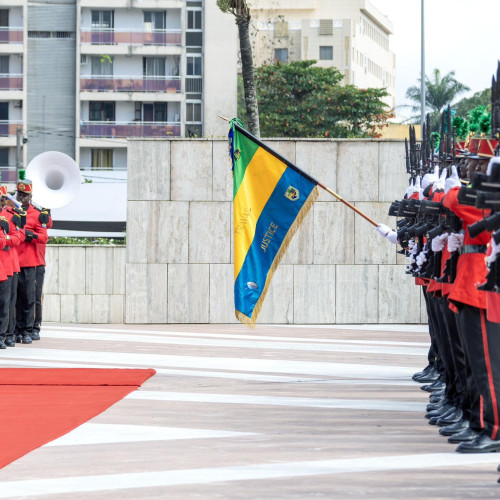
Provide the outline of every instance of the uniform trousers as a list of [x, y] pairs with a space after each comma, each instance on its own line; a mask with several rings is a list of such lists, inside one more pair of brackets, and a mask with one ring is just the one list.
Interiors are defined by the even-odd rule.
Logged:
[[499, 440], [500, 390], [500, 324], [488, 321], [486, 317], [486, 310], [463, 304], [457, 304], [458, 310], [458, 322], [459, 328], [463, 335], [464, 345], [471, 368], [471, 375], [479, 392], [480, 400], [480, 418], [484, 431], [491, 439]]
[[33, 330], [39, 333], [40, 331], [42, 319], [42, 296], [44, 280], [45, 270], [45, 266], [41, 265], [36, 267], [36, 273], [35, 296], [35, 316]]
[[11, 290], [11, 285], [12, 277], [9, 276], [7, 280], [0, 281], [0, 337], [4, 338], [8, 331], [9, 319], [10, 296]]
[[449, 404], [457, 407], [461, 406], [461, 399], [462, 390], [459, 379], [456, 372], [453, 356], [453, 349], [447, 327], [445, 317], [442, 313], [440, 298], [429, 296], [430, 307], [433, 321], [436, 325], [436, 338], [443, 363], [444, 369], [444, 376], [446, 385], [445, 394]]
[[14, 272], [11, 283], [11, 292], [9, 312], [9, 324], [7, 332], [7, 336], [13, 336], [15, 331], [16, 325], [16, 306], [17, 298], [18, 280], [19, 272]]
[[33, 329], [35, 314], [35, 293], [36, 267], [22, 267], [18, 277], [18, 289], [16, 309], [16, 326], [15, 331], [17, 335], [31, 334]]
[[429, 297], [426, 291], [426, 286], [421, 286], [426, 305], [428, 320], [429, 332], [431, 344], [428, 354], [428, 360], [430, 365], [436, 368], [437, 371], [441, 374], [443, 373], [444, 369], [442, 361], [440, 357], [439, 348], [436, 341], [434, 329], [434, 325], [432, 319], [433, 315], [430, 311]]

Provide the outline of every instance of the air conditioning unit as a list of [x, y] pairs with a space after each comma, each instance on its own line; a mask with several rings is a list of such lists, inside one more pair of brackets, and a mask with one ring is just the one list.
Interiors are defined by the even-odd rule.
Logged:
[[88, 63], [88, 58], [89, 56], [85, 54], [81, 54], [81, 64], [85, 64]]
[[15, 100], [17, 101], [13, 101], [13, 104], [14, 108], [22, 108], [22, 100]]

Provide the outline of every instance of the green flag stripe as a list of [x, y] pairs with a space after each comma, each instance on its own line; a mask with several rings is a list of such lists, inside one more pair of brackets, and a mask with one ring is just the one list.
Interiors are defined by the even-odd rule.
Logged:
[[240, 155], [238, 159], [235, 158], [233, 176], [233, 199], [238, 191], [240, 185], [243, 180], [245, 173], [247, 167], [251, 161], [255, 153], [260, 146], [236, 130], [234, 132], [234, 155]]

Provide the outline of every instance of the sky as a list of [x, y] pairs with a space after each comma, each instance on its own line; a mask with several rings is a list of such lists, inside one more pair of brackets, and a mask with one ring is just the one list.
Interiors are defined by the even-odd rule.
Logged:
[[[424, 0], [425, 36], [425, 75], [430, 76], [435, 68], [439, 69], [442, 75], [454, 70], [456, 79], [472, 89], [460, 97], [469, 97], [474, 93], [491, 86], [491, 80], [497, 69], [497, 63], [500, 58], [500, 0], [478, 0], [474, 2], [462, 0]], [[421, 42], [421, 0], [369, 0], [382, 13], [388, 16], [394, 25], [394, 34], [390, 36], [390, 48], [396, 55], [396, 107], [408, 103], [405, 98], [406, 88], [417, 84], [420, 76]], [[396, 109], [399, 118], [404, 118], [410, 111]]]

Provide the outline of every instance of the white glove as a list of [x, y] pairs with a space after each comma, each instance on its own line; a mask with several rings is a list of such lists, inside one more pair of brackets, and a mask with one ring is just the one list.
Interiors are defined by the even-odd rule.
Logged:
[[488, 265], [496, 261], [497, 259], [498, 254], [500, 254], [500, 244], [496, 244], [494, 238], [491, 238], [490, 244], [491, 250], [491, 254], [487, 256], [486, 260], [487, 260]]
[[445, 184], [445, 188], [444, 186], [445, 193], [448, 193], [452, 188], [461, 186], [461, 183], [457, 172], [457, 168], [454, 164], [451, 167], [451, 175], [446, 179]]
[[409, 185], [406, 190], [405, 195], [405, 196], [408, 200], [413, 193], [414, 191], [414, 180], [411, 180]]
[[418, 267], [422, 267], [422, 265], [426, 262], [427, 262], [426, 252], [424, 251], [423, 251], [419, 253], [419, 254], [416, 258], [416, 262], [418, 266]]
[[447, 246], [448, 250], [450, 253], [459, 250], [462, 245], [464, 239], [464, 235], [460, 233], [451, 233], [448, 237], [448, 242]]
[[437, 181], [439, 177], [439, 168], [440, 167], [436, 166], [433, 173], [426, 173], [422, 179], [421, 187], [424, 190], [430, 185]]
[[415, 251], [416, 247], [415, 241], [412, 238], [408, 243], [408, 249], [410, 252], [411, 253]]
[[406, 197], [409, 198], [415, 193], [419, 193], [419, 198], [422, 191], [420, 184], [420, 178], [418, 175], [415, 180], [411, 182], [406, 191]]
[[387, 226], [383, 224], [379, 224], [376, 229], [377, 232], [382, 236], [389, 240], [391, 243], [396, 244], [397, 242], [397, 233]]
[[431, 248], [433, 252], [440, 252], [444, 249], [448, 236], [447, 232], [442, 234], [432, 239], [431, 244]]
[[445, 188], [445, 183], [447, 172], [444, 168], [441, 174], [438, 179], [434, 182], [433, 187], [433, 191], [442, 190], [446, 189]]

